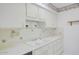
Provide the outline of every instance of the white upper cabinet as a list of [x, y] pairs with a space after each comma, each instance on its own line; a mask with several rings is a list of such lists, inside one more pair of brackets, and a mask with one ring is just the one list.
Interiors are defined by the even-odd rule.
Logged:
[[56, 13], [46, 10], [48, 9], [43, 8], [31, 3], [27, 3], [29, 4], [26, 4], [26, 19], [31, 20], [40, 21], [44, 21], [46, 23], [46, 27], [56, 27]]
[[39, 6], [39, 18], [42, 18], [40, 19], [45, 20], [47, 15], [46, 14], [46, 10], [44, 8], [40, 8]]
[[38, 7], [35, 5], [31, 3], [27, 3], [26, 5], [26, 9], [27, 13], [26, 11], [27, 14], [25, 14], [29, 17], [39, 18], [38, 17]]
[[54, 27], [52, 28], [56, 27], [56, 20], [57, 22], [56, 18], [56, 14], [52, 13], [48, 13], [48, 19], [46, 19], [47, 25], [49, 27]]
[[50, 12], [47, 10], [43, 8], [39, 8], [39, 17], [46, 22], [46, 27], [56, 27], [56, 14], [52, 12]]
[[18, 3], [10, 3], [12, 4], [7, 3], [3, 3], [1, 4], [0, 5], [0, 27], [13, 27], [11, 28], [16, 27], [21, 27], [22, 26], [25, 19], [25, 4], [21, 3], [16, 4]]

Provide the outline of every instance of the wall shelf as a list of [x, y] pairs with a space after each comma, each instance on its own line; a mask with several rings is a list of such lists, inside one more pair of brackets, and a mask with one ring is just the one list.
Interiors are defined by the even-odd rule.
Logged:
[[68, 24], [69, 22], [72, 27], [72, 23], [74, 23], [79, 22], [79, 20], [75, 20], [77, 21], [68, 21]]

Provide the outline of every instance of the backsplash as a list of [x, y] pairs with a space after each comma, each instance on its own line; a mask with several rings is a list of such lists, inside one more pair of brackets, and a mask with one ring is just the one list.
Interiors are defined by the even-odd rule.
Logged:
[[23, 30], [19, 33], [21, 33], [21, 37], [23, 37], [23, 40], [29, 41], [38, 39], [40, 36], [42, 32], [42, 30], [45, 26], [46, 25], [42, 22], [34, 21], [30, 20], [26, 20], [26, 25], [25, 23], [24, 29], [21, 29]]
[[44, 37], [52, 36], [56, 35], [56, 28], [46, 28], [42, 29], [42, 31], [41, 36]]
[[25, 28], [0, 28], [0, 50], [6, 49], [14, 46], [17, 44], [19, 44], [23, 42], [33, 41], [34, 40], [45, 37], [53, 35], [55, 35], [55, 33], [56, 29], [52, 28], [45, 28], [45, 24], [41, 22], [29, 21], [27, 21], [25, 26], [23, 27]]
[[18, 41], [14, 39], [17, 39], [20, 34], [19, 31], [19, 29], [6, 28], [0, 28], [0, 50], [7, 49], [5, 48], [11, 47], [15, 45], [15, 41]]

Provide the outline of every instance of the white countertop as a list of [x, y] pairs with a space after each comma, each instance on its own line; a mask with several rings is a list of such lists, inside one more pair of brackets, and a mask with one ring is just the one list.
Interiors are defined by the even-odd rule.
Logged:
[[43, 46], [50, 43], [51, 42], [56, 40], [62, 36], [52, 36], [54, 37], [50, 36], [52, 37], [47, 37], [42, 39], [38, 39], [34, 41], [30, 41], [26, 43], [27, 42], [23, 42], [19, 44], [14, 47], [8, 49], [2, 50], [0, 51], [0, 55], [21, 55], [34, 50]]

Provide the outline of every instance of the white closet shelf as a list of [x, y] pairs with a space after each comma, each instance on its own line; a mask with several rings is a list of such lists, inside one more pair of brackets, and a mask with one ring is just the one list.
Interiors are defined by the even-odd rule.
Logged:
[[79, 22], [79, 20], [74, 20], [76, 21], [68, 21], [68, 24], [69, 22], [72, 27], [72, 23], [74, 23]]

